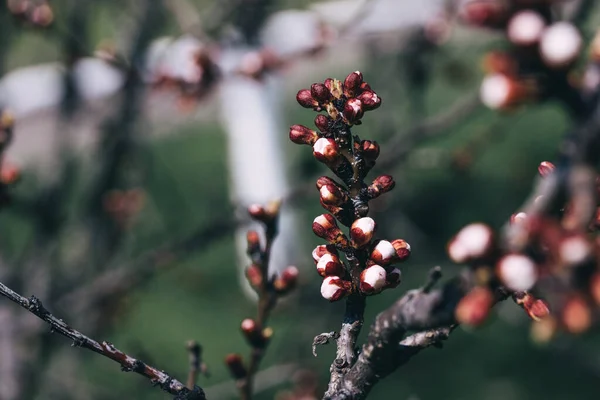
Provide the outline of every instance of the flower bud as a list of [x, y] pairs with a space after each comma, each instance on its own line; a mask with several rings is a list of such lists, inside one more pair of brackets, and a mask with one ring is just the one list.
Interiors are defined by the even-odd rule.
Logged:
[[448, 253], [451, 259], [457, 263], [461, 263], [486, 256], [493, 248], [493, 232], [487, 225], [480, 223], [473, 223], [462, 228], [459, 232], [450, 242], [448, 246]]
[[330, 253], [326, 253], [321, 257], [317, 263], [317, 271], [320, 275], [324, 277], [331, 276], [342, 276], [345, 274], [345, 270], [344, 266], [340, 260], [338, 256]]
[[253, 254], [259, 252], [260, 252], [260, 238], [259, 233], [253, 230], [249, 230], [247, 233], [247, 253], [249, 254]]
[[592, 322], [592, 314], [590, 308], [583, 298], [578, 296], [574, 296], [567, 301], [562, 311], [561, 320], [567, 331], [574, 334], [578, 334], [588, 330]]
[[340, 155], [338, 150], [338, 146], [334, 139], [324, 138], [319, 138], [315, 143], [313, 147], [313, 154], [317, 160], [326, 164], [334, 163], [339, 159]]
[[576, 27], [570, 23], [562, 21], [555, 23], [546, 29], [543, 34], [540, 41], [540, 53], [543, 60], [546, 65], [552, 68], [564, 68], [572, 65], [578, 56], [582, 46], [582, 39], [580, 34]]
[[338, 244], [343, 246], [347, 245], [347, 239], [339, 228], [335, 219], [332, 215], [328, 214], [322, 214], [314, 219], [312, 226], [313, 232], [318, 236], [326, 240], [332, 244]]
[[361, 247], [369, 243], [373, 237], [375, 232], [376, 226], [375, 222], [372, 218], [368, 217], [364, 217], [356, 220], [353, 223], [350, 230], [350, 236], [354, 243], [356, 247]]
[[494, 303], [494, 297], [492, 293], [488, 288], [482, 287], [475, 287], [460, 300], [455, 311], [455, 318], [459, 323], [475, 327], [481, 325], [487, 318]]
[[334, 256], [338, 257], [339, 255], [337, 249], [332, 245], [319, 245], [313, 250], [312, 255], [314, 262], [317, 264], [321, 257], [322, 257], [326, 254], [334, 255]]
[[514, 55], [505, 52], [497, 51], [492, 51], [487, 53], [484, 57], [482, 62], [483, 66], [483, 70], [488, 74], [500, 74], [510, 76], [515, 76], [518, 72], [519, 66], [517, 60]]
[[357, 93], [360, 88], [360, 86], [363, 82], [363, 77], [361, 71], [356, 71], [351, 73], [346, 77], [344, 81], [343, 86], [344, 95], [349, 98], [356, 96]]
[[273, 286], [277, 293], [281, 295], [286, 294], [296, 287], [298, 281], [299, 271], [297, 267], [293, 266], [287, 266], [281, 273], [273, 282]]
[[326, 299], [332, 302], [339, 300], [349, 294], [351, 290], [351, 283], [343, 280], [337, 276], [329, 276], [324, 279], [321, 288], [321, 295]]
[[230, 354], [225, 357], [225, 362], [229, 369], [231, 375], [234, 380], [239, 380], [244, 379], [248, 376], [247, 370], [244, 366], [242, 356], [238, 354]]
[[396, 251], [397, 259], [401, 262], [406, 261], [409, 257], [411, 253], [411, 249], [410, 245], [404, 240], [402, 239], [397, 239], [391, 242], [391, 243], [394, 248]]
[[556, 168], [554, 164], [550, 162], [546, 161], [542, 161], [538, 167], [538, 171], [541, 177], [545, 178], [553, 173]]
[[296, 99], [297, 101], [302, 107], [307, 108], [312, 108], [314, 109], [319, 107], [319, 105], [318, 101], [313, 98], [310, 90], [308, 89], [301, 89], [297, 94]]
[[354, 124], [358, 121], [363, 117], [364, 113], [362, 106], [362, 102], [356, 98], [349, 98], [346, 102], [342, 113], [344, 117], [350, 124]]
[[365, 90], [359, 95], [356, 98], [361, 101], [364, 111], [368, 111], [376, 109], [381, 105], [381, 98], [373, 91], [369, 90]]
[[362, 293], [369, 294], [374, 294], [379, 292], [383, 289], [387, 282], [386, 279], [387, 274], [386, 270], [382, 267], [378, 265], [372, 265], [361, 272], [360, 279], [360, 289]]
[[263, 206], [259, 204], [253, 204], [248, 207], [248, 212], [251, 217], [256, 220], [261, 220], [265, 218], [266, 214], [266, 212]]
[[536, 44], [540, 39], [545, 28], [546, 23], [543, 17], [537, 12], [530, 10], [523, 10], [513, 15], [508, 24], [507, 29], [507, 35], [509, 40], [513, 43], [519, 46], [531, 46]]
[[262, 284], [264, 278], [261, 270], [259, 266], [255, 264], [251, 264], [246, 270], [246, 277], [251, 286], [255, 288], [259, 288]]
[[540, 299], [536, 299], [536, 300], [526, 307], [525, 308], [527, 313], [534, 321], [538, 322], [546, 318], [550, 315], [550, 311], [548, 305], [544, 300]]
[[367, 193], [371, 199], [378, 197], [383, 194], [392, 190], [395, 186], [395, 182], [392, 176], [388, 175], [382, 175], [377, 177], [367, 189]]
[[386, 269], [387, 273], [386, 278], [386, 283], [385, 287], [386, 289], [391, 288], [389, 289], [394, 288], [398, 286], [401, 282], [401, 278], [402, 274], [400, 269], [395, 267], [389, 267], [387, 268]]
[[364, 91], [373, 91], [368, 83], [363, 81], [360, 86], [359, 89], [359, 93], [362, 93]]
[[316, 186], [319, 190], [323, 187], [327, 185], [333, 185], [337, 187], [341, 190], [343, 188], [334, 180], [326, 176], [323, 176], [318, 178], [316, 182]]
[[320, 138], [317, 132], [306, 127], [302, 125], [294, 125], [290, 127], [289, 137], [291, 141], [297, 144], [315, 145], [313, 144]]
[[325, 185], [320, 188], [320, 198], [323, 203], [329, 205], [340, 206], [348, 201], [348, 197], [346, 193], [338, 188], [336, 185]]
[[247, 318], [242, 321], [241, 325], [241, 329], [246, 339], [250, 345], [254, 348], [264, 348], [268, 343], [272, 332], [267, 332], [267, 335], [263, 334], [266, 330], [262, 331], [258, 325], [253, 319]]
[[384, 266], [389, 264], [394, 261], [397, 257], [396, 251], [393, 245], [389, 241], [383, 240], [379, 240], [370, 255], [370, 259], [372, 260], [377, 264]]
[[314, 98], [318, 103], [323, 104], [328, 102], [332, 98], [331, 94], [329, 90], [324, 84], [320, 83], [314, 83], [311, 87], [310, 91], [312, 98]]
[[508, 109], [524, 102], [533, 97], [536, 91], [536, 87], [532, 82], [526, 81], [521, 81], [503, 74], [496, 73], [487, 75], [482, 82], [480, 89], [480, 98], [483, 104], [492, 109]]
[[561, 261], [570, 266], [580, 264], [592, 255], [592, 249], [590, 244], [584, 235], [579, 234], [577, 235], [573, 235], [562, 240], [559, 245], [558, 251]]
[[525, 222], [527, 217], [526, 213], [522, 212], [518, 212], [520, 213], [513, 214], [511, 215], [510, 220], [510, 224], [513, 225], [523, 223]]
[[380, 147], [376, 141], [364, 140], [360, 142], [360, 145], [361, 151], [364, 157], [368, 160], [372, 160], [372, 161], [376, 160], [380, 153]]
[[315, 118], [314, 122], [315, 126], [319, 129], [320, 132], [328, 132], [330, 128], [332, 122], [331, 118], [327, 116], [322, 114], [318, 114]]
[[496, 266], [496, 273], [505, 286], [512, 290], [519, 291], [523, 291], [531, 289], [536, 283], [538, 276], [537, 268], [534, 262], [529, 257], [519, 254], [509, 254], [500, 259]]

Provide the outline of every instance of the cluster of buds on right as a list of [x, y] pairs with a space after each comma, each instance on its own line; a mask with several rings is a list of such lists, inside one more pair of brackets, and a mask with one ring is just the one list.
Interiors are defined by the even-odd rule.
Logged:
[[472, 0], [463, 4], [460, 10], [461, 19], [466, 23], [485, 28], [503, 31], [511, 45], [509, 51], [492, 51], [485, 57], [484, 66], [487, 73], [481, 86], [480, 95], [483, 103], [491, 109], [509, 109], [536, 98], [550, 97], [558, 94], [568, 84], [568, 72], [575, 63], [580, 54], [583, 44], [582, 38], [577, 28], [569, 22], [557, 20], [552, 10], [553, 3], [558, 3], [562, 0]]
[[21, 173], [18, 167], [6, 160], [5, 152], [12, 140], [14, 127], [14, 118], [11, 112], [6, 110], [0, 110], [0, 209], [10, 201], [9, 192], [10, 187], [19, 181]]
[[31, 0], [7, 0], [7, 8], [13, 15], [26, 22], [40, 28], [45, 28], [51, 25], [54, 20], [54, 13], [47, 0], [29, 1]]
[[[380, 152], [377, 142], [353, 136], [350, 130], [353, 125], [359, 125], [365, 113], [380, 107], [381, 99], [363, 79], [362, 74], [358, 71], [350, 73], [343, 81], [329, 78], [322, 83], [315, 83], [308, 89], [301, 89], [295, 97], [301, 106], [325, 113], [317, 115], [314, 121], [317, 131], [301, 125], [293, 125], [290, 129], [290, 138], [294, 143], [312, 146], [314, 158], [329, 167], [342, 183], [324, 175], [316, 181], [322, 207], [329, 212], [316, 217], [313, 222], [313, 232], [328, 243], [316, 247], [312, 254], [318, 273], [324, 278], [321, 288], [321, 295], [331, 302], [352, 294], [364, 296], [378, 293], [385, 289], [397, 287], [401, 279], [401, 271], [393, 264], [404, 261], [410, 256], [410, 247], [406, 241], [399, 239], [392, 241], [375, 239], [376, 222], [368, 216], [369, 201], [393, 189], [395, 182], [390, 175], [380, 175], [369, 184], [365, 183], [366, 176], [375, 164]], [[347, 236], [339, 226], [338, 222], [350, 229]], [[344, 254], [346, 262], [341, 259], [340, 253]]]

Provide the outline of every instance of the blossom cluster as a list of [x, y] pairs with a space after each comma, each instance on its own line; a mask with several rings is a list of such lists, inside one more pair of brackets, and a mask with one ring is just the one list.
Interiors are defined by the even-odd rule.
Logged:
[[[376, 141], [362, 140], [351, 132], [351, 126], [360, 125], [365, 113], [380, 107], [381, 99], [364, 80], [361, 72], [351, 72], [343, 81], [329, 78], [322, 83], [313, 83], [309, 89], [301, 89], [295, 97], [301, 106], [319, 112], [314, 121], [317, 130], [301, 125], [292, 125], [289, 135], [292, 142], [312, 146], [314, 157], [328, 167], [343, 182], [324, 176], [319, 178], [316, 183], [322, 207], [329, 212], [315, 217], [312, 226], [313, 232], [328, 243], [316, 247], [312, 254], [318, 273], [324, 278], [321, 288], [321, 294], [326, 300], [335, 301], [353, 293], [365, 296], [379, 293], [383, 290], [398, 286], [401, 280], [401, 270], [393, 264], [406, 261], [411, 251], [409, 244], [401, 239], [389, 241], [376, 239], [376, 222], [367, 215], [369, 211], [369, 201], [393, 189], [396, 184], [390, 175], [377, 176], [370, 184], [365, 183], [366, 174], [373, 168], [381, 150]], [[347, 235], [337, 222], [349, 228]], [[341, 259], [340, 253], [344, 254], [346, 262]]]

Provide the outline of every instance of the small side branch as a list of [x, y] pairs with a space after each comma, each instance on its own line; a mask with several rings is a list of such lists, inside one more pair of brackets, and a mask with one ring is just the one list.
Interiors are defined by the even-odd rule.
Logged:
[[206, 400], [205, 394], [201, 388], [197, 386], [190, 390], [185, 385], [166, 373], [139, 360], [130, 356], [118, 349], [113, 344], [104, 341], [100, 343], [86, 336], [68, 325], [62, 320], [57, 318], [46, 309], [40, 300], [33, 296], [28, 298], [22, 296], [0, 282], [0, 294], [29, 311], [50, 325], [52, 331], [73, 340], [73, 346], [85, 348], [103, 356], [120, 364], [123, 372], [134, 372], [145, 377], [165, 391], [176, 396], [175, 400]]

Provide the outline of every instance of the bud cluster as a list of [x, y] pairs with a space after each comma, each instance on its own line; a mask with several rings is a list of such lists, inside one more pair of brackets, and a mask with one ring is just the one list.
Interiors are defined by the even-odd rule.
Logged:
[[480, 96], [483, 103], [491, 109], [509, 109], [536, 98], [558, 95], [562, 84], [568, 84], [567, 74], [578, 58], [583, 46], [581, 34], [575, 26], [569, 22], [557, 20], [551, 10], [552, 5], [560, 0], [529, 1], [521, 0], [472, 0], [464, 3], [460, 10], [460, 17], [466, 23], [480, 27], [503, 31], [511, 45], [508, 51], [493, 51], [485, 57], [484, 66], [487, 74], [481, 85]]
[[[490, 228], [482, 223], [471, 224], [462, 229], [449, 243], [448, 250], [451, 259], [458, 263], [470, 263], [478, 280], [477, 289], [463, 298], [456, 310], [457, 321], [475, 326], [484, 321], [495, 301], [491, 300], [496, 289], [500, 287], [510, 291], [515, 302], [522, 307], [533, 320], [541, 323], [533, 328], [533, 336], [538, 340], [548, 340], [558, 328], [571, 333], [584, 332], [593, 324], [594, 311], [600, 304], [600, 244], [595, 235], [599, 227], [597, 216], [600, 212], [600, 200], [596, 204], [596, 213], [587, 230], [576, 228], [572, 220], [577, 212], [577, 200], [572, 196], [564, 207], [556, 209], [554, 216], [531, 216], [521, 212], [511, 215], [510, 225], [517, 225], [523, 231], [525, 245], [519, 254], [501, 251]], [[542, 179], [549, 179], [558, 169], [551, 162], [545, 161], [538, 166], [538, 172]], [[549, 302], [536, 298], [529, 290], [543, 293]], [[596, 199], [600, 191], [600, 179], [596, 179]], [[552, 284], [554, 277], [560, 277], [561, 285]], [[540, 195], [535, 201], [543, 200]]]
[[[365, 296], [379, 293], [383, 290], [398, 286], [401, 280], [401, 271], [393, 263], [405, 261], [410, 256], [410, 247], [406, 241], [399, 239], [391, 241], [375, 239], [377, 223], [368, 216], [369, 202], [394, 188], [395, 182], [390, 175], [382, 175], [365, 184], [366, 175], [375, 164], [380, 152], [377, 142], [370, 140], [362, 140], [350, 132], [351, 127], [360, 124], [365, 113], [380, 107], [381, 99], [363, 79], [362, 74], [357, 71], [351, 73], [342, 81], [329, 78], [322, 83], [315, 83], [308, 89], [303, 89], [298, 92], [296, 99], [301, 106], [320, 112], [315, 119], [316, 130], [300, 125], [292, 125], [289, 136], [292, 142], [312, 146], [314, 158], [329, 167], [342, 183], [325, 176], [319, 178], [316, 183], [322, 207], [329, 212], [315, 217], [312, 226], [313, 232], [328, 243], [316, 247], [312, 253], [318, 274], [324, 278], [321, 287], [321, 296], [330, 301], [336, 301], [351, 294]], [[339, 227], [338, 222], [349, 228], [347, 234]], [[344, 253], [347, 262], [341, 260], [340, 253]]]
[[5, 152], [11, 142], [13, 137], [14, 119], [12, 113], [6, 110], [0, 110], [0, 209], [10, 201], [9, 188], [15, 184], [20, 180], [21, 174], [20, 169], [15, 165], [6, 160]]

